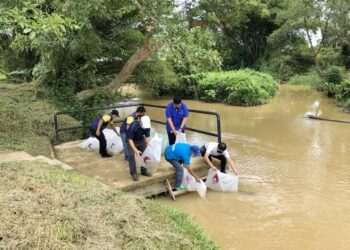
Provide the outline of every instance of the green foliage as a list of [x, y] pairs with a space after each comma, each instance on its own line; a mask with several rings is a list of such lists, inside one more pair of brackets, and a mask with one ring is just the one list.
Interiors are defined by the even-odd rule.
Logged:
[[252, 106], [267, 103], [270, 98], [275, 95], [276, 91], [278, 90], [278, 86], [275, 80], [269, 75], [264, 73], [260, 73], [252, 70], [238, 70], [240, 71], [216, 72], [208, 73], [203, 79], [199, 81], [199, 95], [202, 100], [212, 102], [214, 101], [237, 105], [248, 106]]
[[340, 83], [343, 79], [342, 75], [342, 71], [340, 67], [334, 66], [332, 66], [325, 74], [324, 78], [325, 82], [327, 82], [331, 84], [336, 84]]
[[312, 70], [307, 73], [302, 75], [296, 75], [291, 78], [288, 82], [289, 84], [296, 85], [306, 85], [317, 86], [321, 81], [321, 79], [314, 69]]
[[131, 80], [136, 82], [140, 85], [142, 90], [147, 94], [151, 96], [161, 96], [176, 92], [180, 89], [181, 85], [179, 77], [177, 76], [169, 62], [160, 60], [154, 57], [146, 61], [136, 70], [134, 78]]
[[347, 80], [338, 85], [335, 92], [335, 97], [338, 104], [342, 106], [348, 110], [350, 110], [350, 79], [347, 79]]

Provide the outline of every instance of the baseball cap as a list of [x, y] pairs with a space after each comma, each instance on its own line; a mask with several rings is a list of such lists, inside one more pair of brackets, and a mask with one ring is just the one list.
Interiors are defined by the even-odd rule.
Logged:
[[118, 110], [115, 109], [111, 111], [111, 115], [116, 115], [114, 116], [120, 117], [119, 114]]
[[202, 156], [200, 152], [200, 148], [196, 145], [192, 145], [190, 148], [192, 152], [194, 152], [195, 157], [201, 157]]
[[142, 127], [143, 129], [147, 129], [151, 128], [151, 121], [149, 116], [142, 116], [141, 119]]

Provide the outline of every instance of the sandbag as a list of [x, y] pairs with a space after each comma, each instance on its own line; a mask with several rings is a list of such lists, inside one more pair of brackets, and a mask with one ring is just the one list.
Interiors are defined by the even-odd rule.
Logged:
[[197, 189], [196, 179], [190, 174], [186, 168], [184, 168], [184, 172], [182, 181], [182, 185], [186, 187], [190, 191], [196, 191]]
[[187, 143], [186, 136], [186, 134], [184, 133], [179, 132], [176, 136], [176, 139], [175, 144], [180, 143]]
[[154, 134], [156, 135], [151, 139], [149, 144], [143, 153], [142, 156], [136, 156], [135, 159], [137, 164], [147, 168], [154, 168], [158, 167], [161, 159], [162, 145], [162, 138], [159, 137], [158, 134]]
[[[112, 155], [118, 155], [124, 150], [121, 138], [111, 129], [107, 129], [102, 130], [106, 139], [107, 146], [107, 152]], [[93, 137], [90, 137], [84, 141], [80, 144], [80, 147], [84, 149], [99, 149], [99, 142], [97, 138]], [[117, 128], [117, 131], [119, 131], [119, 128]]]
[[234, 192], [238, 191], [238, 185], [239, 177], [234, 175], [222, 173], [219, 170], [215, 171], [211, 169], [210, 169], [205, 183], [207, 187], [211, 189], [211, 190], [225, 192]]

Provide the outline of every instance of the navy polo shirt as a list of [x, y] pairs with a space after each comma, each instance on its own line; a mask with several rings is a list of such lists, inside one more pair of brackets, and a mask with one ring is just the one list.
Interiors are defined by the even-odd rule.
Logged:
[[120, 133], [126, 133], [127, 129], [127, 125], [129, 125], [134, 121], [139, 119], [136, 118], [138, 118], [136, 114], [136, 112], [135, 112], [131, 114], [125, 119], [120, 128]]
[[133, 122], [132, 122], [129, 128], [126, 132], [126, 140], [140, 141], [144, 140], [144, 137], [150, 137], [150, 129], [143, 129], [140, 125], [139, 121], [135, 121]]
[[[182, 102], [179, 108], [175, 108], [175, 106], [173, 102], [172, 102], [167, 105], [165, 114], [167, 119], [171, 118], [176, 130], [179, 130], [181, 126], [183, 119], [188, 117], [189, 112], [186, 104]], [[166, 127], [167, 131], [167, 132], [171, 133], [172, 131], [171, 127], [170, 126], [167, 121]], [[183, 129], [187, 128], [186, 127], [185, 125]]]

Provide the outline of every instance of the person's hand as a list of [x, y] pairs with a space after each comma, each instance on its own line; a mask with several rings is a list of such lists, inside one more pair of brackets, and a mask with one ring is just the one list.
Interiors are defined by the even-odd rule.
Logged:
[[196, 181], [199, 182], [201, 181], [201, 179], [197, 177], [196, 176]]
[[96, 136], [100, 136], [101, 132], [100, 131], [96, 131]]
[[136, 153], [135, 154], [139, 156], [142, 156], [142, 152], [138, 150], [134, 152]]
[[214, 166], [213, 166], [210, 168], [214, 171], [218, 171], [218, 169]]

